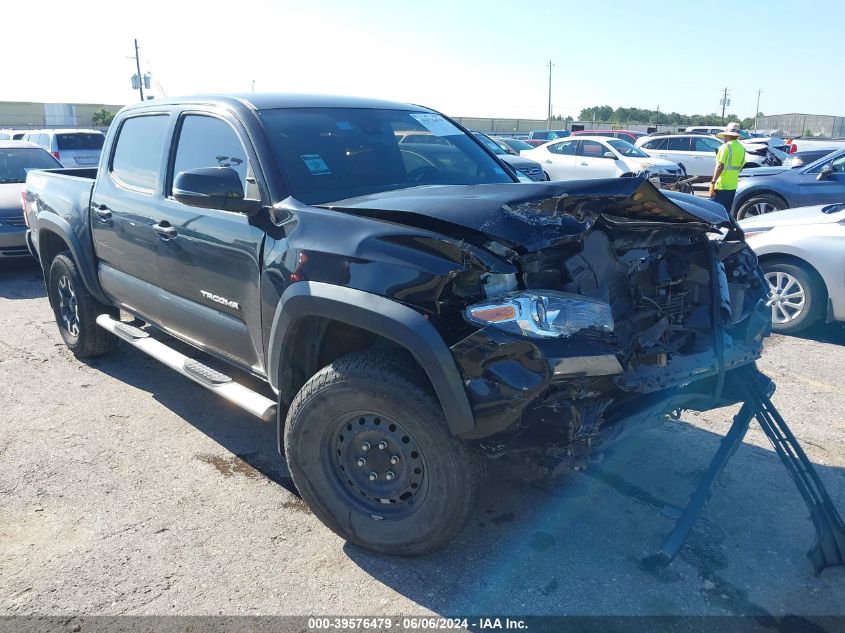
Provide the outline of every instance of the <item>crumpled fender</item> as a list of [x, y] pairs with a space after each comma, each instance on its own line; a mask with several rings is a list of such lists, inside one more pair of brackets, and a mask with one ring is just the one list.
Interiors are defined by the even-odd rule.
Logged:
[[275, 390], [279, 390], [280, 377], [284, 372], [282, 351], [289, 345], [293, 327], [299, 319], [317, 316], [329, 318], [375, 333], [396, 343], [408, 351], [425, 371], [440, 402], [451, 431], [457, 435], [471, 431], [476, 425], [462, 379], [451, 352], [433, 325], [418, 312], [393, 300], [356, 289], [319, 282], [302, 281], [290, 285], [282, 295], [274, 314], [267, 352], [270, 384]]

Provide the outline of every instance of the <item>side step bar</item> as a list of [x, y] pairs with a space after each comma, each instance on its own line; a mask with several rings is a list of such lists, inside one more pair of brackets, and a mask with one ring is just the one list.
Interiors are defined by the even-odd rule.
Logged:
[[232, 378], [205, 365], [199, 361], [184, 355], [152, 337], [145, 331], [133, 326], [114, 320], [109, 315], [103, 314], [98, 316], [96, 321], [98, 325], [126, 342], [188, 378], [265, 421], [275, 421], [278, 405], [272, 400], [236, 382]]

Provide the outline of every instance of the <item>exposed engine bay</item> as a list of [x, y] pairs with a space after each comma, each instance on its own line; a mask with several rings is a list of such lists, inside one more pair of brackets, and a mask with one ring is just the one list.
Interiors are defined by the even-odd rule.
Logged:
[[694, 404], [708, 408], [723, 405], [725, 371], [753, 362], [761, 354], [763, 338], [770, 332], [765, 310], [767, 288], [754, 255], [735, 231], [717, 232], [703, 223], [643, 222], [615, 215], [611, 206], [602, 205], [605, 209], [591, 220], [589, 229], [580, 238], [517, 256], [512, 291], [559, 292], [591, 299], [609, 305], [613, 323], [612, 332], [589, 326], [562, 338], [507, 340], [493, 326], [477, 331], [452, 348], [462, 365], [479, 421], [479, 447], [490, 455], [529, 450], [581, 460], [618, 438], [633, 423], [662, 419], [674, 409]]

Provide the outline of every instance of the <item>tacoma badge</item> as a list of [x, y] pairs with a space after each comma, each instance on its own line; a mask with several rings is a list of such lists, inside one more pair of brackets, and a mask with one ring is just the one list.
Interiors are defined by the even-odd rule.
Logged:
[[215, 302], [237, 310], [241, 309], [238, 302], [230, 300], [218, 295], [209, 292], [204, 290], [200, 290], [200, 291], [204, 298], [208, 299]]

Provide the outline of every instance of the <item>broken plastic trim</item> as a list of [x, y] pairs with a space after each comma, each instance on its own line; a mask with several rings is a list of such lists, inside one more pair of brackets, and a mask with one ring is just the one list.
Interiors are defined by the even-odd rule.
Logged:
[[660, 551], [642, 561], [649, 567], [666, 567], [674, 560], [712, 493], [712, 487], [729, 460], [742, 442], [752, 419], [756, 418], [789, 473], [807, 505], [816, 530], [815, 541], [808, 554], [817, 575], [829, 566], [845, 565], [845, 526], [820, 478], [795, 437], [770, 400], [773, 389], [773, 382], [751, 365], [742, 369], [738, 377], [745, 394], [745, 400], [731, 427], [721, 443], [708, 469]]

